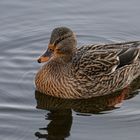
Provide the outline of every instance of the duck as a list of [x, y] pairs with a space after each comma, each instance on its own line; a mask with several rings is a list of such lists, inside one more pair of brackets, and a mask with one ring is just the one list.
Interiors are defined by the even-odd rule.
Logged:
[[46, 51], [36, 60], [40, 63], [45, 62], [45, 64], [40, 68], [35, 77], [36, 90], [42, 93], [52, 96], [60, 98], [73, 99], [85, 99], [99, 96], [103, 96], [114, 92], [122, 89], [126, 87], [135, 79], [140, 75], [140, 41], [134, 41], [114, 43], [103, 44], [103, 43], [96, 44], [84, 45], [80, 47], [77, 47], [77, 39], [76, 35], [70, 28], [66, 27], [57, 27], [52, 31], [48, 46]]

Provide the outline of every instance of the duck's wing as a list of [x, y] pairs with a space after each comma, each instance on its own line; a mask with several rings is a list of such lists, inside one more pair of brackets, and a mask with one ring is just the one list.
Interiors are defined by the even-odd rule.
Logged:
[[118, 55], [119, 59], [119, 64], [117, 68], [123, 67], [123, 66], [131, 64], [138, 60], [139, 62], [140, 60], [140, 48], [130, 48], [128, 49], [122, 49]]
[[77, 61], [75, 58], [73, 62], [75, 70], [75, 73], [80, 74], [86, 75], [89, 76], [95, 76], [103, 74], [105, 74], [109, 73], [113, 71], [118, 67], [119, 63], [118, 51], [112, 50], [114, 51], [110, 50], [90, 50], [83, 54], [78, 58], [78, 55], [77, 57]]
[[[75, 72], [81, 74], [83, 74], [89, 76], [97, 76], [107, 74], [112, 72], [116, 70], [116, 69], [130, 64], [137, 59], [140, 55], [140, 50], [138, 46], [139, 45], [132, 46], [134, 45], [132, 42], [131, 47], [127, 45], [131, 43], [124, 44], [126, 45], [126, 47], [122, 47], [118, 42], [117, 46], [118, 46], [116, 49], [115, 45], [112, 49], [111, 45], [108, 45], [108, 49], [106, 48], [105, 50], [106, 45], [102, 45], [98, 46], [98, 49], [94, 49], [90, 46], [85, 47], [81, 50], [79, 49], [75, 58], [73, 62], [75, 68]], [[101, 48], [103, 49], [99, 49], [99, 47]], [[95, 48], [95, 46], [93, 47]]]

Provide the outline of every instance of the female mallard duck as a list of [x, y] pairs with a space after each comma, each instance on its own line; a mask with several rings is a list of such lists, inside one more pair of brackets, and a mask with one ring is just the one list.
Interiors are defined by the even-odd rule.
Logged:
[[40, 69], [35, 78], [35, 82], [37, 90], [43, 93], [53, 96], [64, 98], [74, 98], [72, 99], [81, 98], [88, 98], [92, 97], [105, 95], [110, 93], [121, 89], [125, 87], [133, 81], [137, 77], [140, 75], [140, 41], [129, 42], [112, 44], [88, 45], [77, 49], [76, 47], [77, 43], [75, 34], [68, 28], [64, 27], [58, 27], [60, 28], [55, 28], [52, 32], [49, 45], [47, 50], [38, 60], [39, 63], [44, 62], [48, 62]]

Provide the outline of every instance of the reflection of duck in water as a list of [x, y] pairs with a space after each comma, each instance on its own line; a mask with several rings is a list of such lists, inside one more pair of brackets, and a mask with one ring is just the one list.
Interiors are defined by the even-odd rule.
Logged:
[[47, 127], [43, 128], [40, 128], [40, 130], [44, 130], [47, 131], [47, 134], [43, 134], [39, 132], [36, 132], [35, 135], [39, 138], [46, 138], [48, 140], [63, 140], [70, 135], [70, 131], [72, 123], [72, 111], [70, 109], [60, 110], [62, 109], [58, 110], [60, 109], [56, 110], [50, 110], [50, 114], [49, 112], [46, 119], [49, 120], [51, 120]]
[[54, 96], [64, 98], [71, 98], [75, 99], [80, 98], [88, 98], [92, 97], [105, 95], [123, 88], [132, 82], [140, 73], [140, 41], [113, 44], [103, 45], [104, 44], [96, 45], [90, 45], [84, 46], [78, 49], [76, 47], [77, 43], [75, 34], [68, 28], [64, 27], [60, 27], [53, 30], [50, 40], [50, 43], [47, 50], [43, 56], [37, 61], [42, 62], [48, 61], [48, 63], [43, 66], [39, 71], [36, 76], [35, 81], [37, 90], [43, 93]]
[[115, 105], [122, 103], [123, 100], [128, 99], [129, 99], [135, 96], [138, 92], [135, 92], [136, 90], [140, 88], [140, 77], [138, 77], [138, 78], [134, 80], [128, 88], [118, 92], [108, 95], [100, 97], [97, 97], [89, 99], [63, 99], [54, 97], [39, 93], [37, 90], [35, 93], [35, 95], [37, 103], [37, 107], [38, 109], [42, 109], [49, 110], [50, 112], [48, 115], [47, 119], [52, 121], [48, 124], [46, 128], [40, 128], [40, 130], [46, 130], [47, 132], [47, 134], [43, 134], [39, 132], [36, 132], [35, 135], [39, 138], [45, 138], [48, 140], [63, 140], [70, 135], [70, 131], [72, 123], [72, 110], [76, 111], [78, 113], [86, 113], [95, 114], [102, 113], [102, 111], [104, 111], [111, 110], [119, 107]]

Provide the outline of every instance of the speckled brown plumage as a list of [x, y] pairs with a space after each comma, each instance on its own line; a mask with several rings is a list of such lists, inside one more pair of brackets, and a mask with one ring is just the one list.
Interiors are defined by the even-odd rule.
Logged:
[[[47, 52], [42, 56], [46, 58], [49, 51], [49, 61], [40, 69], [36, 76], [35, 80], [36, 88], [41, 92], [53, 96], [64, 98], [74, 98], [72, 99], [81, 98], [88, 98], [92, 97], [105, 95], [125, 87], [133, 81], [137, 77], [140, 75], [140, 42], [138, 41], [129, 42], [112, 44], [105, 44], [91, 45], [83, 46], [76, 50], [76, 37], [71, 30], [65, 27], [61, 27], [53, 30], [51, 37], [49, 46]], [[53, 50], [51, 49], [53, 45]], [[39, 61], [41, 62], [41, 57]]]

